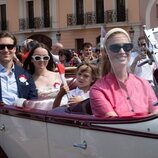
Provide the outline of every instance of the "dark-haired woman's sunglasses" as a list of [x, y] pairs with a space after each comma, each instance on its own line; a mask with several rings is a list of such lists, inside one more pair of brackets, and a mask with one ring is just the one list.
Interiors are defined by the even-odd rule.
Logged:
[[131, 43], [127, 43], [123, 44], [113, 44], [109, 46], [110, 51], [116, 53], [120, 52], [120, 51], [122, 47], [124, 51], [127, 52], [131, 51], [133, 48], [133, 44]]
[[47, 61], [51, 58], [47, 55], [43, 56], [38, 55], [35, 55], [31, 57], [34, 59], [32, 60], [37, 61]]
[[0, 50], [4, 50], [5, 48], [6, 46], [8, 50], [12, 50], [15, 46], [14, 44], [0, 44]]

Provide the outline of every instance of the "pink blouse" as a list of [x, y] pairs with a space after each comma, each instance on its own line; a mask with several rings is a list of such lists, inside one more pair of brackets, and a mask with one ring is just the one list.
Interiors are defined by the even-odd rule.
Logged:
[[105, 117], [105, 114], [109, 112], [113, 112], [117, 113], [118, 116], [130, 116], [140, 114], [147, 114], [153, 111], [158, 108], [158, 106], [153, 106], [153, 105], [157, 100], [157, 98], [153, 90], [148, 81], [145, 80], [135, 76], [133, 74], [129, 74], [129, 78], [124, 82], [126, 83], [118, 82], [116, 78], [113, 74], [109, 73], [101, 79], [99, 80], [91, 87], [90, 92], [90, 98], [92, 110], [93, 114], [98, 117]]

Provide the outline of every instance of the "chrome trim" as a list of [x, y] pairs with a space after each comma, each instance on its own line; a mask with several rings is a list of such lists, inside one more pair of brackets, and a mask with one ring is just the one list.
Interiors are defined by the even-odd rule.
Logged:
[[5, 125], [4, 124], [0, 127], [0, 131], [5, 131]]
[[84, 139], [83, 143], [79, 144], [74, 144], [73, 147], [80, 148], [81, 149], [85, 149], [83, 150], [87, 149], [87, 143]]

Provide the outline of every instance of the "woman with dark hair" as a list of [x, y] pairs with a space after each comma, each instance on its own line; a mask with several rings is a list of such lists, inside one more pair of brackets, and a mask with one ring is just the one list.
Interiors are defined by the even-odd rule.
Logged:
[[66, 49], [61, 49], [58, 54], [59, 54], [59, 59], [60, 63], [64, 64], [65, 67], [70, 67], [70, 65], [71, 67], [70, 62], [73, 56], [73, 54], [70, 50]]
[[40, 98], [53, 98], [56, 96], [60, 89], [61, 81], [59, 73], [51, 71], [55, 69], [55, 64], [54, 62], [51, 54], [49, 50], [45, 44], [41, 43], [40, 43], [34, 47], [30, 52], [24, 63], [24, 69], [28, 70], [32, 75], [36, 85], [38, 92], [39, 99]]
[[[55, 66], [55, 64], [53, 60], [53, 58], [48, 48], [45, 44], [41, 43], [40, 43], [36, 45], [30, 52], [24, 63], [23, 68], [24, 66], [24, 69], [28, 70], [30, 74], [31, 72], [32, 76], [35, 72], [35, 65], [32, 61], [32, 57], [34, 54], [37, 48], [40, 50], [40, 48], [42, 48], [46, 50], [48, 52], [45, 54], [48, 54], [49, 58], [48, 62], [46, 66], [47, 70], [51, 70], [50, 71], [54, 70]], [[37, 61], [41, 61], [40, 58], [36, 57], [35, 59], [37, 59]]]

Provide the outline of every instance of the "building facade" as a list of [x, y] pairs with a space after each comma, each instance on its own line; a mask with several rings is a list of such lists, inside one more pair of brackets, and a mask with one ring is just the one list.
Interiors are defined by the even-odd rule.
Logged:
[[[127, 30], [127, 31], [134, 30], [134, 37], [133, 41], [136, 45], [137, 38], [143, 33], [142, 25], [147, 25], [148, 28], [157, 27], [158, 21], [158, 0], [93, 0], [0, 0], [0, 30], [7, 30], [15, 34], [18, 40], [19, 46], [26, 38], [32, 38], [44, 43], [51, 47], [52, 43], [59, 41], [63, 44], [65, 48], [77, 49], [78, 50], [82, 49], [82, 44], [85, 42], [91, 42], [95, 48], [100, 39], [100, 33], [101, 27], [104, 27], [105, 31], [107, 31], [111, 28], [116, 27], [121, 27]], [[131, 34], [132, 37], [132, 31]]]

